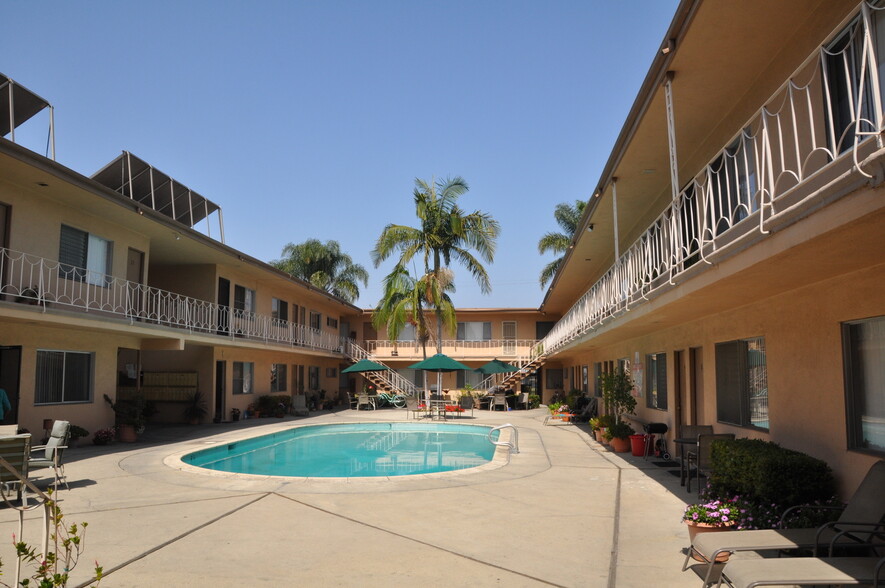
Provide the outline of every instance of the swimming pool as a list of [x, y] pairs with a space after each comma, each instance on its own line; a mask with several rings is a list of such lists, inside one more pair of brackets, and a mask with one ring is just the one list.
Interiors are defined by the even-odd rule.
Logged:
[[[226, 444], [188, 454], [181, 458], [184, 463], [217, 471], [262, 475], [305, 477], [363, 477], [402, 476], [452, 471], [480, 466], [491, 461], [496, 449], [487, 437], [492, 427], [469, 425], [402, 423], [364, 423], [323, 425], [298, 427], [271, 434]], [[493, 431], [492, 439], [497, 440], [499, 432]]]

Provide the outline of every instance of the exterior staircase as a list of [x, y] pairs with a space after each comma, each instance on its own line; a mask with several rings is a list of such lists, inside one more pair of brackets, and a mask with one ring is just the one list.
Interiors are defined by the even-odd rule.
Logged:
[[[360, 374], [375, 386], [378, 392], [384, 392], [392, 394], [403, 394], [409, 396], [415, 395], [417, 390], [414, 384], [402, 376], [391, 368], [389, 370], [376, 372], [364, 372]], [[364, 349], [351, 340], [347, 340], [343, 346], [343, 351], [351, 360], [356, 361], [363, 359], [369, 359], [386, 367], [388, 367], [382, 362], [373, 357]]]
[[505, 390], [510, 391], [515, 389], [521, 382], [525, 378], [529, 376], [546, 362], [548, 356], [544, 353], [542, 345], [537, 345], [531, 349], [530, 355], [517, 361], [517, 363], [520, 367], [519, 371], [507, 373], [499, 385], [503, 386]]

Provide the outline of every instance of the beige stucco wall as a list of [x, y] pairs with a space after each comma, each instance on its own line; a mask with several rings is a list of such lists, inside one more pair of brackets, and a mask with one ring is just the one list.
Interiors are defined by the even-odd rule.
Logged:
[[[845, 400], [842, 352], [841, 322], [885, 314], [881, 293], [885, 290], [885, 264], [824, 281], [762, 300], [754, 300], [749, 289], [746, 306], [726, 311], [669, 329], [612, 344], [583, 354], [568, 365], [590, 365], [591, 379], [593, 362], [633, 357], [639, 351], [644, 363], [646, 354], [663, 352], [667, 354], [668, 411], [646, 408], [644, 391], [639, 399], [636, 414], [642, 420], [668, 423], [671, 443], [676, 431], [675, 412], [678, 392], [675, 388], [674, 351], [683, 350], [686, 363], [690, 347], [701, 347], [703, 367], [700, 398], [698, 404], [698, 424], [714, 424], [716, 432], [732, 432], [738, 436], [769, 439], [785, 447], [802, 451], [824, 460], [835, 470], [844, 493], [851, 492], [876, 457], [847, 449]], [[719, 342], [765, 336], [768, 373], [770, 432], [718, 423], [716, 417], [715, 345]], [[685, 403], [682, 422], [688, 424], [689, 406]]]

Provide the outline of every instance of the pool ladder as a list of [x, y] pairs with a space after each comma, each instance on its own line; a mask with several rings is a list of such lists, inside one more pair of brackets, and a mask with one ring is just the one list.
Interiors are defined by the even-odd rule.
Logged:
[[[496, 446], [505, 446], [509, 448], [511, 453], [519, 453], [518, 440], [518, 431], [516, 427], [509, 423], [508, 423], [495, 427], [489, 431], [488, 438], [491, 443]], [[504, 428], [508, 428], [512, 429], [511, 441], [506, 442], [492, 440], [492, 432], [499, 431]]]

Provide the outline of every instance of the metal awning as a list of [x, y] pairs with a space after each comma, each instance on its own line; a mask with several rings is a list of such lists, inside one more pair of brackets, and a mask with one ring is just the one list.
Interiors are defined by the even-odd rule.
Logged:
[[[163, 214], [191, 228], [214, 213], [218, 213], [221, 242], [224, 242], [223, 225], [221, 218], [221, 207], [167, 175], [131, 153], [123, 151], [121, 155], [94, 174], [92, 178], [103, 185], [140, 204]], [[207, 222], [207, 235], [212, 236]]]
[[45, 109], [49, 108], [49, 149], [51, 157], [55, 161], [55, 148], [53, 114], [53, 108], [48, 101], [14, 81], [0, 72], [0, 136], [4, 137], [8, 136], [15, 143], [15, 129]]

